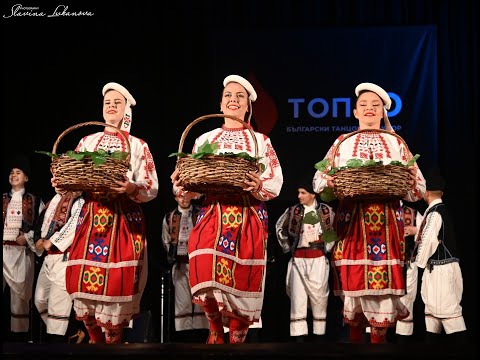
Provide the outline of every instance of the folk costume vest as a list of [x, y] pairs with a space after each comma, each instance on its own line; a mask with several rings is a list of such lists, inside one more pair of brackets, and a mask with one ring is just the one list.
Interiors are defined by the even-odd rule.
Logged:
[[[301, 231], [303, 223], [302, 222], [304, 215], [305, 207], [301, 204], [297, 204], [289, 208], [289, 214], [284, 223], [283, 226], [286, 226], [288, 235], [289, 246], [293, 254], [297, 248], [300, 238]], [[328, 230], [332, 228], [332, 220], [330, 217], [330, 212], [328, 206], [322, 203], [318, 203], [316, 209], [317, 214], [320, 220], [322, 231]]]

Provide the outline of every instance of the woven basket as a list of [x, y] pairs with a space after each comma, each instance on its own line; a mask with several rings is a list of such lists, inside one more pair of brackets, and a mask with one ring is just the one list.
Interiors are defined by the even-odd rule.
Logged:
[[[366, 200], [390, 200], [403, 199], [411, 187], [410, 182], [410, 174], [407, 168], [399, 165], [388, 165], [363, 166], [356, 168], [351, 168], [337, 171], [334, 176], [334, 192], [338, 199]], [[408, 154], [411, 158], [411, 154], [405, 141], [397, 134], [381, 129], [376, 130], [366, 129], [362, 129], [351, 133], [344, 137], [337, 145], [334, 151], [333, 156], [334, 162], [341, 143], [348, 138], [362, 132], [373, 132], [386, 133], [396, 137], [403, 142], [407, 150]]]
[[[214, 155], [205, 155], [199, 159], [195, 159], [189, 156], [181, 157], [177, 157], [177, 167], [179, 170], [179, 179], [181, 184], [185, 190], [202, 193], [238, 194], [243, 192], [243, 189], [248, 186], [243, 182], [247, 180], [246, 173], [250, 171], [258, 171], [258, 161], [251, 161], [237, 157]], [[220, 114], [213, 114], [199, 117], [190, 123], [183, 132], [179, 145], [178, 152], [182, 152], [184, 142], [188, 133], [193, 126], [201, 121], [212, 118], [223, 118], [227, 117], [235, 120], [241, 123], [251, 134], [254, 142], [255, 154], [256, 158], [258, 155], [258, 145], [255, 135], [251, 126], [238, 118], [230, 115]]]
[[52, 171], [57, 181], [57, 187], [77, 191], [87, 191], [96, 192], [109, 191], [111, 187], [118, 187], [114, 180], [123, 181], [129, 167], [131, 154], [130, 144], [127, 137], [116, 127], [112, 125], [100, 122], [87, 122], [74, 125], [63, 131], [58, 137], [53, 147], [52, 153], [56, 154], [57, 148], [60, 141], [65, 135], [78, 128], [91, 125], [98, 125], [115, 129], [122, 137], [127, 145], [127, 159], [121, 160], [108, 157], [106, 162], [96, 166], [91, 159], [87, 157], [82, 160], [77, 160], [63, 154], [60, 156], [52, 159]]

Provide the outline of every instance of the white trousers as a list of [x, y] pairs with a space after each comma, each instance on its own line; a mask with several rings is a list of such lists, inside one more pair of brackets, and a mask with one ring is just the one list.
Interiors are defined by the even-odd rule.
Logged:
[[64, 254], [48, 254], [45, 258], [37, 280], [34, 299], [35, 305], [43, 320], [46, 325], [46, 330], [48, 334], [65, 335], [67, 331], [72, 305], [73, 303], [66, 289], [65, 276], [67, 263], [64, 259]]
[[180, 263], [179, 265], [175, 264], [172, 270], [172, 280], [174, 285], [175, 299], [174, 303], [175, 307], [175, 330], [178, 331], [198, 329], [209, 329], [209, 322], [205, 315], [203, 309], [200, 305], [192, 303], [192, 296], [189, 281], [189, 265], [185, 263]]
[[409, 312], [409, 316], [402, 320], [397, 321], [396, 326], [396, 334], [402, 335], [409, 336], [413, 334], [414, 323], [413, 320], [413, 309], [415, 300], [417, 295], [418, 277], [418, 268], [414, 261], [408, 265], [406, 273], [406, 294], [399, 299], [407, 308]]
[[326, 330], [326, 320], [329, 291], [328, 281], [329, 275], [329, 263], [327, 257], [324, 256], [316, 258], [294, 258], [290, 259], [287, 270], [286, 281], [287, 294], [290, 298], [291, 302], [290, 313], [290, 336], [300, 336], [308, 334], [307, 313], [309, 307], [311, 308], [313, 319], [313, 333], [317, 335], [324, 335]]
[[432, 271], [427, 267], [424, 271], [422, 278], [421, 293], [422, 298], [425, 304], [425, 317], [426, 331], [434, 333], [440, 333], [443, 325], [446, 334], [467, 330], [462, 313], [462, 308], [460, 304], [463, 292], [463, 279], [458, 261], [446, 264], [440, 265], [434, 265]]
[[7, 283], [10, 288], [10, 297], [11, 329], [12, 332], [29, 332], [30, 301], [32, 297], [34, 276], [34, 254], [23, 246], [3, 245], [3, 292]]

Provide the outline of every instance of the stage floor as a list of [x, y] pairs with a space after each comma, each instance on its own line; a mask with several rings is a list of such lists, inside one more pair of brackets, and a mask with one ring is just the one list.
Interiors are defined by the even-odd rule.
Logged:
[[173, 343], [168, 344], [156, 343], [141, 343], [113, 345], [97, 344], [57, 344], [3, 343], [3, 359], [10, 359], [88, 359], [92, 360], [101, 359], [188, 359], [192, 360], [247, 359], [251, 360], [272, 359], [323, 359], [397, 359], [401, 360], [422, 358], [422, 360], [431, 359], [472, 359], [477, 356], [477, 344], [460, 345], [446, 344], [435, 345], [421, 344], [411, 344], [405, 345], [388, 343], [384, 344], [360, 344], [336, 343], [319, 345], [314, 343], [260, 343], [228, 344], [217, 345]]

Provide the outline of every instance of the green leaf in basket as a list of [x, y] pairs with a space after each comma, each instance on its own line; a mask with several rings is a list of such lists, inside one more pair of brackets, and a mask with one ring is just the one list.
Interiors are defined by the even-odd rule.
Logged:
[[43, 154], [50, 156], [52, 158], [57, 158], [60, 156], [57, 154], [55, 154], [51, 152], [45, 151], [35, 151], [36, 153]]
[[406, 166], [408, 167], [413, 166], [416, 161], [417, 161], [420, 156], [421, 155], [417, 154], [411, 158], [407, 163]]
[[318, 215], [315, 211], [311, 211], [307, 213], [306, 213], [303, 218], [302, 221], [303, 224], [308, 224], [312, 225], [316, 224], [320, 222], [320, 219]]
[[377, 165], [377, 162], [376, 161], [372, 159], [368, 159], [368, 161], [367, 159], [363, 165], [364, 166], [373, 166]]
[[[359, 159], [354, 158], [347, 161], [345, 165], [343, 166], [334, 167], [327, 172], [327, 175], [333, 175], [337, 172], [343, 170], [351, 168], [365, 167], [370, 166], [383, 166], [383, 160], [376, 161], [372, 159], [367, 160], [363, 161]], [[390, 162], [391, 165], [394, 165], [406, 167], [412, 166], [420, 156], [418, 153], [409, 160], [407, 164], [403, 164], [401, 161], [395, 160]], [[315, 164], [315, 168], [320, 171], [325, 171], [327, 165], [329, 160], [325, 159]], [[325, 198], [329, 198], [327, 195]]]
[[195, 159], [200, 159], [205, 155], [211, 155], [210, 153], [198, 152], [194, 154], [190, 154], [189, 156]]
[[89, 152], [85, 151], [90, 154], [88, 155], [90, 156], [96, 155], [105, 156], [109, 156], [110, 153], [103, 149], [99, 149], [93, 152]]
[[102, 164], [106, 162], [107, 161], [107, 157], [105, 155], [99, 154], [93, 154], [89, 157], [91, 157], [93, 164], [94, 162], [94, 167], [97, 167]]
[[183, 152], [174, 152], [176, 153], [172, 153], [167, 157], [180, 157], [180, 158], [188, 156], [188, 154]]
[[211, 154], [215, 154], [215, 153], [218, 149], [218, 143], [209, 143], [208, 139], [200, 146], [199, 147], [197, 153]]
[[118, 160], [126, 160], [128, 156], [128, 154], [127, 152], [119, 151], [114, 151], [111, 155], [110, 153], [111, 158]]
[[79, 161], [84, 159], [86, 155], [87, 152], [76, 152], [72, 150], [70, 150], [66, 152], [65, 155]]
[[326, 186], [320, 194], [320, 199], [325, 202], [330, 202], [336, 199], [336, 197], [332, 188]]
[[346, 162], [346, 166], [352, 168], [361, 167], [363, 165], [363, 161], [360, 159], [351, 159]]
[[[216, 154], [215, 153], [218, 149], [218, 143], [209, 143], [207, 139], [203, 144], [199, 147], [197, 152], [193, 154], [188, 154], [183, 152], [179, 152], [171, 153], [169, 157], [177, 156], [178, 157], [182, 157], [189, 156], [194, 159], [200, 159], [207, 155], [212, 155], [228, 157], [233, 157], [242, 158], [249, 161], [255, 162], [259, 161], [262, 157], [254, 157], [246, 152], [235, 153], [231, 152], [227, 152]], [[257, 165], [259, 165], [261, 172], [265, 172], [265, 165], [261, 163]]]
[[338, 236], [335, 231], [336, 230], [330, 229], [325, 231], [324, 231], [322, 235], [322, 239], [324, 243], [328, 243], [338, 241]]
[[329, 165], [329, 160], [327, 159], [323, 159], [322, 161], [318, 162], [314, 165], [315, 169], [316, 169], [321, 172], [324, 172]]
[[232, 153], [234, 152], [226, 152], [224, 153], [220, 153], [217, 155], [228, 157], [237, 157], [242, 158], [249, 161], [257, 161], [261, 159], [261, 157], [254, 157], [249, 154], [246, 152]]
[[[119, 151], [115, 151], [111, 153], [103, 149], [99, 149], [95, 151], [87, 151], [77, 152], [72, 150], [68, 150], [64, 155], [76, 160], [81, 161], [86, 158], [90, 158], [94, 164], [94, 166], [98, 166], [106, 162], [109, 157], [118, 160], [126, 160], [128, 156], [128, 152]], [[60, 155], [49, 152], [43, 151], [37, 151], [35, 152], [45, 154], [53, 158], [59, 157]]]

